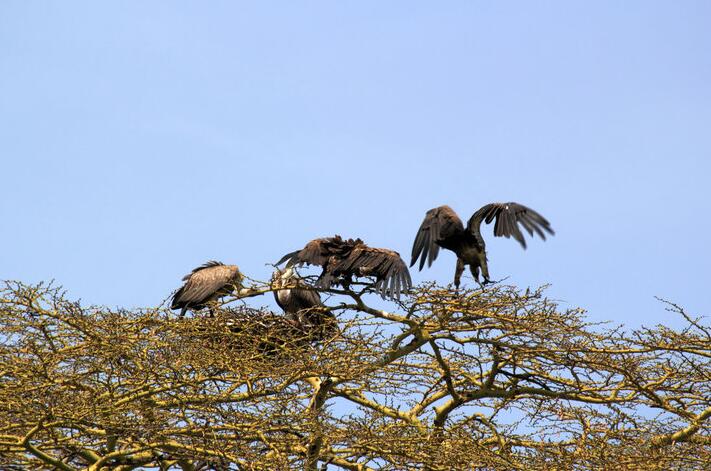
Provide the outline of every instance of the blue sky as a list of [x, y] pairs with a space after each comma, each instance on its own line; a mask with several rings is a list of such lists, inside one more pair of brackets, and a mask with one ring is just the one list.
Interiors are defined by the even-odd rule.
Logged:
[[[547, 242], [533, 241], [525, 253], [511, 240], [495, 240], [486, 227], [492, 277], [529, 287], [551, 282], [550, 295], [568, 306], [585, 306], [594, 320], [608, 319], [633, 325], [672, 321], [653, 295], [671, 299], [699, 314], [708, 314], [709, 255], [711, 148], [711, 4], [705, 1], [553, 2], [45, 2], [7, 1], [0, 3], [0, 248], [0, 277], [32, 282], [54, 279], [84, 303], [131, 307], [156, 305], [179, 285], [181, 275], [210, 258], [238, 264], [249, 276], [267, 279], [271, 262], [315, 237], [336, 234], [363, 238], [369, 245], [396, 249], [408, 260], [412, 240], [426, 210], [447, 203], [466, 218], [486, 202], [511, 200], [531, 206], [549, 219], [558, 234]], [[431, 269], [413, 274], [414, 280], [452, 281], [455, 258], [444, 252]]]

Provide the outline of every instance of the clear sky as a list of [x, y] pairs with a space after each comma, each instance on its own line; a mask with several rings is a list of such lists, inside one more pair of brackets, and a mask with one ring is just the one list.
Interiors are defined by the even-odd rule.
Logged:
[[[210, 258], [238, 264], [247, 275], [267, 279], [270, 263], [313, 238], [337, 233], [399, 251], [408, 262], [411, 244], [426, 209], [448, 203], [465, 219], [485, 202], [514, 200], [536, 209], [549, 219], [558, 234], [547, 242], [533, 241], [525, 252], [512, 240], [494, 240], [490, 227], [486, 228], [492, 277], [529, 287], [551, 282], [550, 295], [568, 306], [585, 306], [594, 320], [608, 319], [633, 325], [669, 322], [669, 316], [653, 296], [667, 297], [699, 314], [709, 314], [711, 206], [711, 3], [706, 1], [385, 2], [7, 1], [0, 2], [0, 277], [33, 282], [54, 279], [84, 303], [131, 307], [156, 305], [178, 286], [182, 275]], [[414, 280], [452, 280], [455, 256], [444, 252], [431, 269], [413, 275]]]

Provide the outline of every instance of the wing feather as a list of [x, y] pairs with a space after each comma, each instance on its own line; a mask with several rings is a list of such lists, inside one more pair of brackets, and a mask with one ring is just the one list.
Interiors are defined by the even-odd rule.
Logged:
[[194, 269], [189, 273], [185, 275], [181, 280], [186, 281], [195, 273], [205, 269], [217, 266], [223, 266], [225, 265], [221, 262], [213, 260], [211, 260], [199, 266]]
[[[362, 244], [353, 249], [348, 257], [342, 261], [332, 271], [337, 274], [354, 274], [360, 276], [372, 276], [376, 278], [375, 289], [382, 297], [386, 297], [398, 299], [401, 292], [411, 287], [411, 281], [408, 268], [397, 252], [386, 249], [372, 248]], [[402, 284], [398, 285], [400, 279]]]
[[186, 276], [187, 281], [175, 294], [172, 300], [171, 307], [173, 309], [185, 306], [191, 306], [195, 307], [203, 304], [213, 298], [231, 291], [232, 286], [241, 282], [242, 277], [237, 266], [233, 265], [227, 265], [217, 262], [210, 262], [193, 270], [190, 274]]
[[425, 263], [430, 267], [439, 254], [440, 245], [446, 248], [450, 240], [465, 230], [462, 222], [452, 208], [445, 205], [427, 211], [424, 219], [416, 235], [412, 249], [410, 266], [414, 266], [418, 259], [420, 259], [419, 270], [424, 268]]
[[[412, 285], [408, 268], [397, 252], [386, 249], [374, 248], [369, 247], [359, 239], [343, 239], [339, 236], [329, 238], [316, 239], [308, 243], [302, 250], [290, 253], [281, 258], [280, 263], [287, 262], [287, 266], [305, 263], [315, 265], [319, 265], [324, 269], [316, 283], [316, 287], [326, 289], [335, 284], [340, 276], [371, 276], [376, 278], [374, 288], [384, 297], [395, 298]], [[421, 247], [430, 249], [429, 233], [419, 234]]]
[[301, 251], [297, 250], [286, 254], [277, 262], [274, 265], [278, 266], [285, 262], [289, 261], [291, 265], [291, 263], [292, 259]]
[[303, 249], [288, 253], [281, 258], [276, 264], [277, 266], [287, 261], [287, 267], [304, 264], [323, 266], [327, 263], [336, 240], [341, 240], [339, 236], [336, 237], [315, 239], [306, 244]]
[[534, 232], [545, 240], [545, 231], [552, 235], [554, 232], [549, 223], [544, 217], [535, 211], [523, 205], [513, 202], [506, 203], [492, 203], [484, 206], [473, 214], [467, 225], [467, 229], [476, 237], [481, 238], [480, 228], [482, 221], [488, 224], [494, 221], [494, 235], [498, 237], [514, 238], [525, 250], [526, 242], [520, 229], [519, 224], [532, 236]]

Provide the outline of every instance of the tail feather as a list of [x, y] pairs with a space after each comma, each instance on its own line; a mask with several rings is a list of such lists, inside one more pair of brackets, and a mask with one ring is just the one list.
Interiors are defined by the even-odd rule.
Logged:
[[182, 307], [180, 298], [181, 298], [183, 291], [185, 286], [182, 286], [173, 296], [170, 309], [173, 310]]

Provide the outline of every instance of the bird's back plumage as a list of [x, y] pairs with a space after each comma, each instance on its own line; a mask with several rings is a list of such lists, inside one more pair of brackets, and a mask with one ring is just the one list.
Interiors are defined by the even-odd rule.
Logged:
[[182, 309], [181, 316], [189, 309], [201, 309], [208, 302], [231, 293], [235, 286], [241, 284], [242, 276], [236, 265], [228, 265], [215, 261], [210, 261], [192, 270], [192, 271], [183, 277], [185, 284], [172, 296], [171, 309]]

